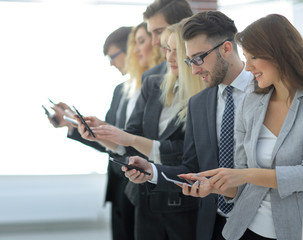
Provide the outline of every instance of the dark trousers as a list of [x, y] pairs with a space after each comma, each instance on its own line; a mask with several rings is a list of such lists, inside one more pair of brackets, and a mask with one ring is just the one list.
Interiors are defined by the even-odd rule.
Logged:
[[135, 239], [138, 240], [196, 240], [196, 230], [197, 210], [193, 210], [184, 212], [168, 213], [156, 213], [152, 212], [148, 209], [140, 207], [135, 207]]
[[134, 240], [134, 207], [129, 201], [127, 197], [123, 194], [123, 195], [118, 203], [112, 203], [111, 219], [112, 231], [112, 239], [115, 240]]
[[217, 213], [216, 218], [214, 229], [213, 233], [212, 240], [225, 240], [222, 235], [222, 231], [226, 222], [226, 218], [222, 216]]
[[263, 237], [259, 235], [248, 229], [247, 229], [244, 234], [240, 239], [241, 240], [273, 240], [275, 239]]

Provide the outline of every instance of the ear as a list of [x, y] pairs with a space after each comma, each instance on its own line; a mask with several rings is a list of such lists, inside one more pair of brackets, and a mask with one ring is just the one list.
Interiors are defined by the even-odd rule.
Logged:
[[222, 46], [220, 50], [222, 57], [225, 57], [226, 58], [230, 56], [233, 50], [233, 46], [231, 42], [230, 41], [226, 41], [228, 42], [225, 42]]

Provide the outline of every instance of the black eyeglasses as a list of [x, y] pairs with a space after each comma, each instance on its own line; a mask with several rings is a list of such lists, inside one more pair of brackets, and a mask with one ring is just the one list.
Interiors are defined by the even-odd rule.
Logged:
[[111, 62], [123, 52], [127, 51], [126, 50], [125, 48], [120, 50], [119, 51], [112, 55], [108, 55], [108, 57]]
[[197, 66], [199, 66], [203, 64], [204, 62], [204, 58], [208, 55], [214, 50], [222, 45], [226, 42], [228, 41], [232, 41], [233, 39], [234, 38], [229, 38], [227, 39], [214, 47], [201, 55], [193, 57], [192, 59], [186, 58], [184, 61], [190, 68], [192, 63], [196, 65]]

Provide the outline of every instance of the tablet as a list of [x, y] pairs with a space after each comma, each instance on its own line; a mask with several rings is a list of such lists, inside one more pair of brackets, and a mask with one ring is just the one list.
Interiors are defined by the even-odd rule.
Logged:
[[81, 121], [85, 126], [85, 127], [89, 132], [92, 137], [95, 138], [95, 135], [94, 134], [88, 125], [83, 118], [83, 117], [75, 107], [74, 105], [73, 107], [77, 115], [80, 119]]
[[194, 183], [195, 182], [188, 180], [187, 180], [180, 178], [177, 176], [169, 176], [168, 178], [167, 174], [166, 174], [163, 172], [161, 172], [162, 175], [165, 179], [166, 180], [173, 183], [178, 184], [184, 185], [182, 184], [186, 183], [190, 188]]
[[145, 174], [146, 175], [151, 175], [151, 173], [147, 172], [141, 168], [127, 164], [126, 162], [119, 160], [116, 158], [110, 157], [109, 159], [113, 162], [120, 165], [120, 166], [124, 166], [128, 168], [129, 170], [134, 169], [136, 169], [137, 171], [141, 171], [140, 172]]

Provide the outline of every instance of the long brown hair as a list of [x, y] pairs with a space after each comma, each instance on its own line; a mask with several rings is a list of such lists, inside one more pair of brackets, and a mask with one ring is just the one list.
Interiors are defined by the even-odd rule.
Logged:
[[[279, 70], [280, 78], [283, 83], [289, 90], [294, 89], [303, 89], [303, 40], [300, 34], [297, 30], [284, 16], [276, 14], [271, 14], [252, 23], [241, 32], [237, 34], [235, 38], [237, 43], [244, 49], [256, 58], [260, 58], [268, 61], [274, 65]], [[268, 92], [272, 86], [267, 88], [258, 90], [257, 92]]]

